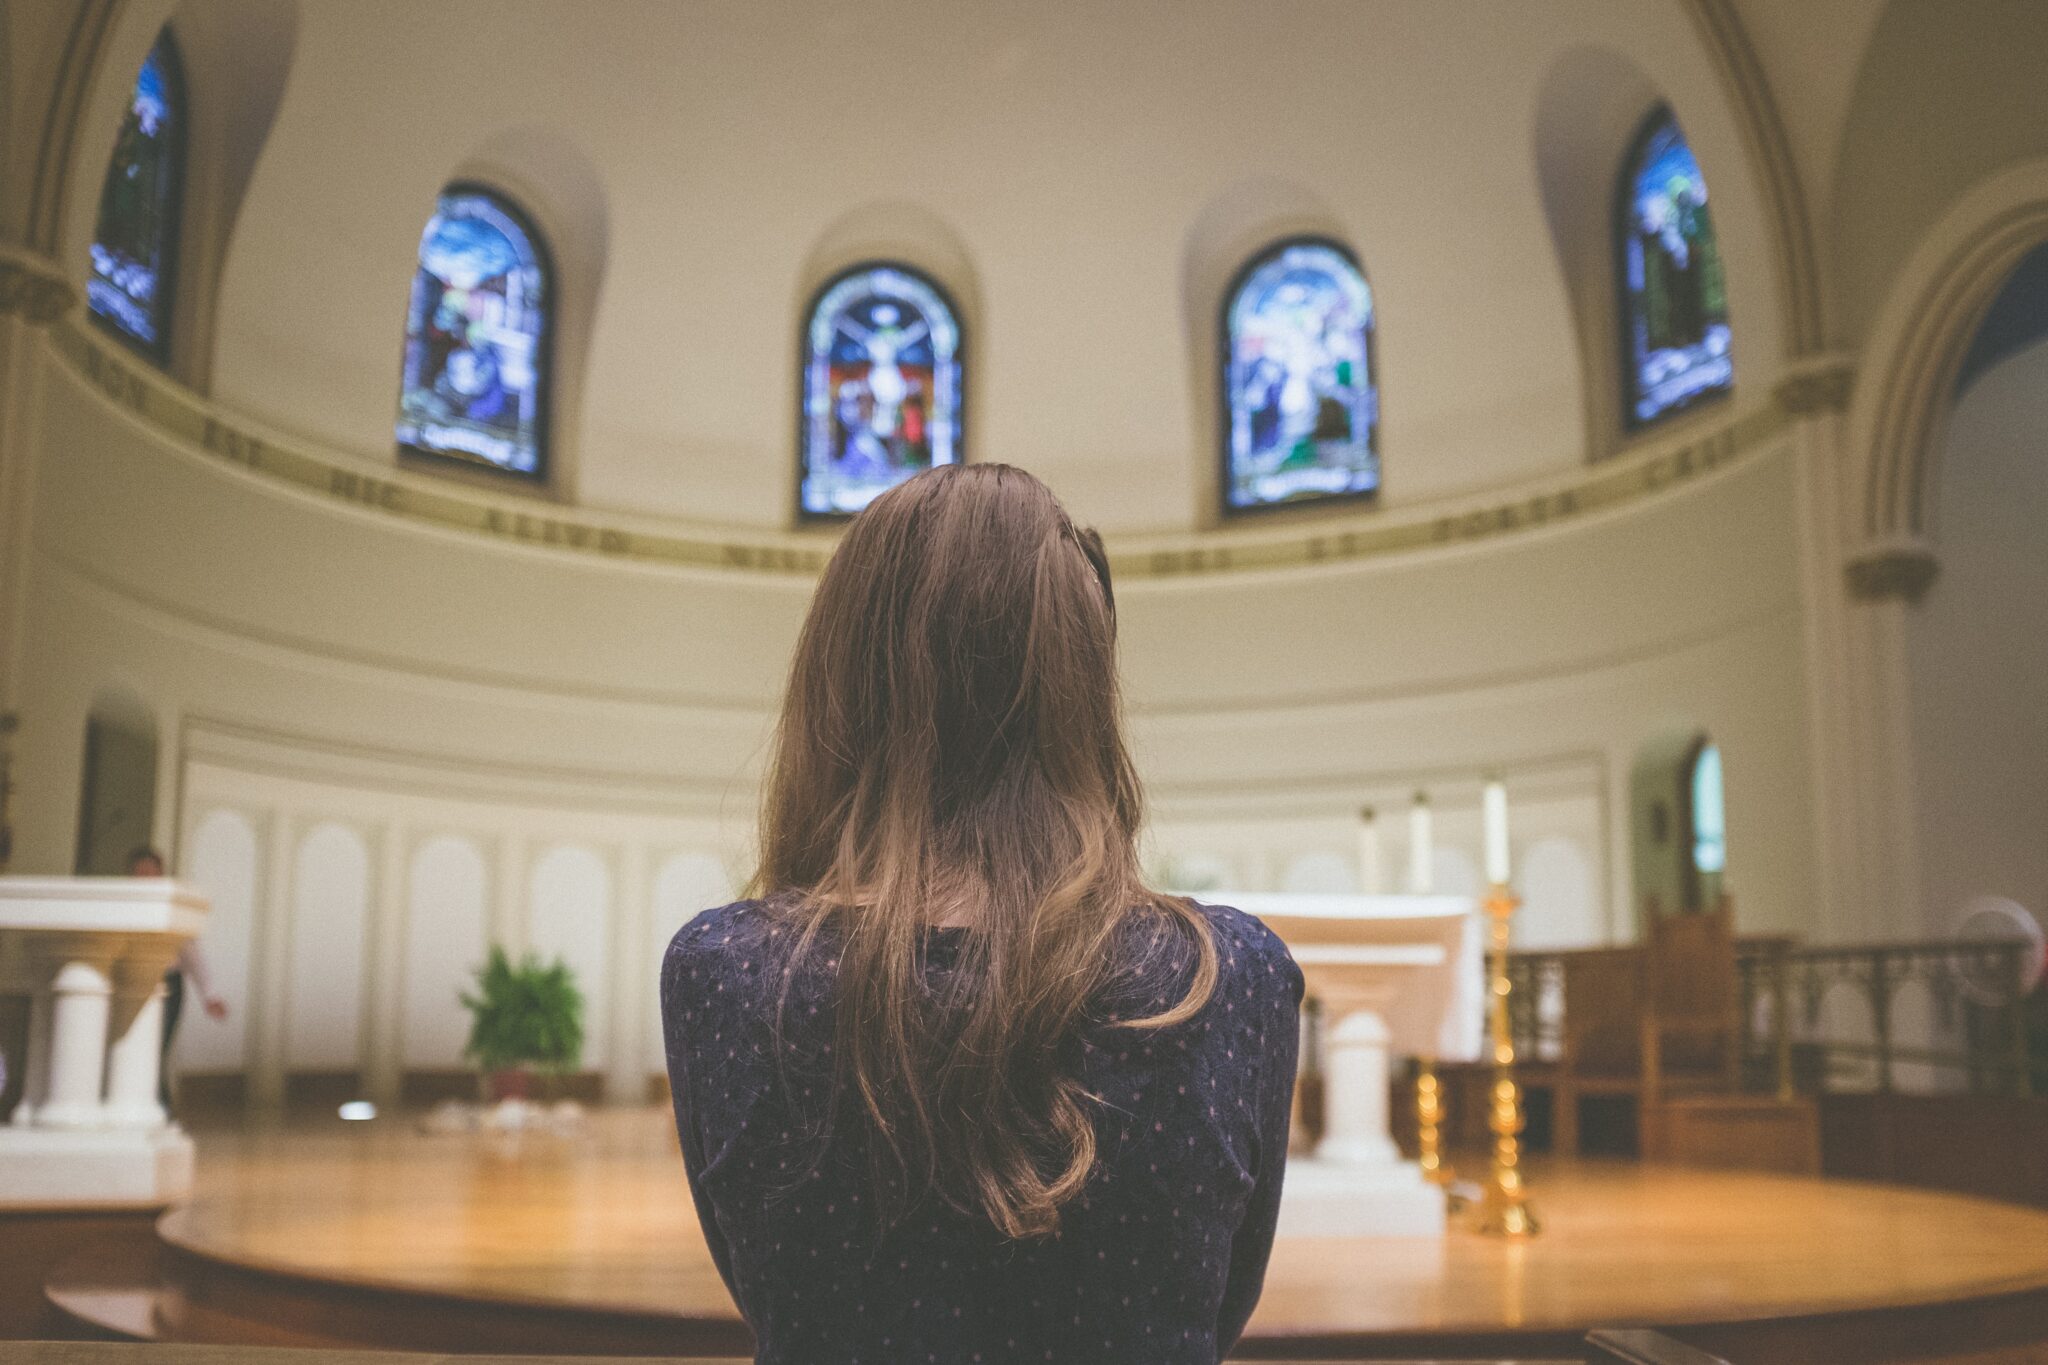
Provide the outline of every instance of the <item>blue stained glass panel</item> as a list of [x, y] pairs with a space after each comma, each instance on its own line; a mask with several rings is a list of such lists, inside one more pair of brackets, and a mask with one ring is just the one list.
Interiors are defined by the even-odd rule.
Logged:
[[1231, 511], [1323, 498], [1371, 495], [1378, 490], [1381, 474], [1376, 445], [1378, 397], [1372, 360], [1374, 313], [1370, 287], [1354, 260], [1336, 243], [1299, 239], [1270, 249], [1246, 267], [1226, 300], [1223, 389], [1225, 417], [1224, 507]]
[[1725, 278], [1702, 172], [1673, 116], [1661, 110], [1646, 125], [1625, 168], [1619, 231], [1626, 426], [1639, 427], [1729, 390], [1734, 380]]
[[962, 329], [947, 298], [930, 279], [904, 265], [883, 263], [858, 267], [827, 282], [808, 315], [803, 350], [800, 511], [807, 516], [849, 515], [860, 510], [880, 494], [920, 471], [961, 460], [963, 372]]
[[172, 281], [183, 171], [184, 108], [182, 79], [175, 47], [167, 30], [160, 34], [141, 66], [104, 181], [90, 253], [91, 269], [86, 291], [88, 313], [123, 338], [161, 359], [167, 351]]
[[528, 222], [498, 196], [479, 189], [452, 188], [444, 193], [422, 236], [408, 314], [396, 438], [403, 448], [535, 478], [545, 474], [544, 421], [550, 279], [544, 248]]

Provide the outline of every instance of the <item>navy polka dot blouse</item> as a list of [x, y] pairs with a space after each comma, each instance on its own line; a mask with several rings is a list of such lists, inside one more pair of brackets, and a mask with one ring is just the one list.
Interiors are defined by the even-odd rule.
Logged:
[[[1126, 1003], [1106, 1002], [1077, 1040], [1076, 1063], [1097, 1104], [1098, 1166], [1052, 1239], [1010, 1241], [985, 1221], [929, 1199], [883, 1233], [874, 1224], [865, 1158], [824, 1122], [832, 1075], [834, 955], [822, 934], [793, 975], [777, 1038], [777, 1003], [796, 930], [758, 902], [743, 902], [702, 913], [675, 935], [663, 962], [661, 991], [669, 1073], [688, 1180], [714, 1261], [756, 1337], [762, 1365], [1060, 1362], [1064, 1365], [1213, 1365], [1234, 1346], [1259, 1296], [1277, 1219], [1297, 1053], [1302, 976], [1281, 941], [1257, 919], [1231, 908], [1203, 907], [1218, 946], [1220, 977], [1209, 1003], [1179, 1027], [1140, 1033], [1114, 1026], [1116, 1009], [1149, 1014], [1181, 997], [1193, 966], [1194, 948], [1156, 925], [1133, 925], [1132, 970], [1119, 977]], [[926, 971], [945, 971], [959, 930], [934, 930], [927, 938]]]

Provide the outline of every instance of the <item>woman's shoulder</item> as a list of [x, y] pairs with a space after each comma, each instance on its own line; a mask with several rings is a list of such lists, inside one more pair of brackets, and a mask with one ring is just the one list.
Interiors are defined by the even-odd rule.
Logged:
[[1260, 917], [1226, 905], [1191, 900], [1210, 925], [1219, 957], [1219, 973], [1226, 977], [1240, 977], [1252, 982], [1268, 978], [1274, 989], [1292, 994], [1298, 1001], [1303, 991], [1302, 975], [1285, 943]]
[[[1226, 905], [1206, 903], [1189, 898], [1184, 903], [1194, 909], [1215, 953], [1219, 998], [1242, 1000], [1248, 991], [1254, 998], [1268, 994], [1277, 1002], [1287, 999], [1298, 1004], [1303, 992], [1302, 975], [1283, 941], [1257, 917]], [[1164, 997], [1193, 978], [1199, 950], [1194, 921], [1162, 912], [1136, 914], [1129, 923], [1121, 952], [1127, 964], [1122, 989]]]
[[765, 903], [758, 900], [740, 900], [702, 911], [680, 927], [671, 939], [664, 960], [671, 966], [687, 966], [701, 970], [714, 969], [728, 961], [741, 962], [758, 958], [765, 948], [784, 935], [785, 928]]

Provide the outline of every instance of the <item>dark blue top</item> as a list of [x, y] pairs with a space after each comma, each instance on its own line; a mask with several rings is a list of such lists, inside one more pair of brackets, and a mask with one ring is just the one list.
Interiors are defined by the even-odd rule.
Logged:
[[[663, 963], [661, 991], [668, 1063], [687, 1176], [713, 1259], [755, 1335], [762, 1365], [826, 1365], [1056, 1361], [1064, 1365], [1213, 1365], [1235, 1344], [1259, 1296], [1277, 1218], [1296, 1062], [1302, 976], [1281, 941], [1257, 919], [1231, 908], [1203, 907], [1218, 947], [1219, 981], [1210, 1001], [1188, 1022], [1145, 1033], [1115, 1026], [1116, 999], [1093, 1011], [1075, 1050], [1083, 1081], [1097, 1099], [1098, 1167], [1050, 1240], [1010, 1241], [985, 1220], [927, 1199], [885, 1233], [871, 1219], [868, 1166], [843, 1129], [817, 1139], [830, 1090], [835, 956], [822, 935], [791, 980], [777, 1056], [777, 998], [795, 929], [758, 902], [743, 902], [702, 913], [675, 935]], [[1154, 924], [1135, 924], [1117, 996], [1134, 1016], [1178, 1000], [1195, 962], [1192, 943]], [[934, 930], [927, 938], [927, 972], [946, 971], [960, 930]]]

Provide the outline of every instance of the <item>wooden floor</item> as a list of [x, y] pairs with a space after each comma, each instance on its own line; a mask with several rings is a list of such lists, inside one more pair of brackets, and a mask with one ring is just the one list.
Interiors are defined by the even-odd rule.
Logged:
[[[2048, 1304], [2048, 1213], [1935, 1193], [1844, 1182], [1588, 1162], [1534, 1171], [1532, 1187], [1545, 1232], [1524, 1245], [1457, 1230], [1444, 1240], [1281, 1240], [1246, 1345], [1276, 1352], [1307, 1345], [1580, 1332], [1596, 1326], [1733, 1323], [2017, 1296]], [[431, 1136], [391, 1121], [264, 1132], [202, 1131], [196, 1199], [159, 1225], [164, 1242], [197, 1261], [360, 1288], [708, 1323], [736, 1320], [696, 1226], [666, 1110], [600, 1112], [577, 1137]]]

